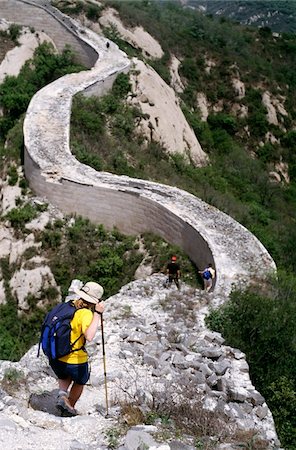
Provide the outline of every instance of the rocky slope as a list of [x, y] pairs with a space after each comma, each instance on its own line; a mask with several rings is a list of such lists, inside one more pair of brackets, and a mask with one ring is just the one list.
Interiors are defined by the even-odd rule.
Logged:
[[[92, 345], [88, 346], [92, 369], [90, 382], [77, 405], [79, 416], [72, 418], [58, 418], [54, 405], [56, 382], [44, 356], [37, 358], [37, 346], [33, 347], [19, 362], [0, 361], [0, 372], [2, 389], [0, 397], [0, 427], [6, 431], [0, 437], [1, 448], [14, 450], [21, 449], [57, 450], [100, 449], [114, 448], [124, 450], [135, 450], [141, 441], [143, 448], [168, 450], [173, 449], [194, 450], [197, 439], [214, 450], [233, 449], [238, 445], [254, 439], [266, 448], [279, 448], [271, 414], [263, 398], [255, 389], [250, 380], [245, 356], [238, 350], [225, 346], [221, 335], [206, 330], [203, 320], [208, 308], [209, 297], [182, 284], [180, 293], [174, 287], [167, 289], [163, 287], [164, 275], [156, 275], [128, 284], [116, 295], [107, 300], [104, 316], [104, 327], [108, 388], [109, 416], [106, 417], [106, 402], [100, 329]], [[145, 416], [152, 411], [158, 420], [151, 427], [143, 426]], [[165, 413], [173, 419], [166, 428], [160, 419]], [[185, 420], [182, 427], [179, 413], [183, 408]], [[111, 447], [110, 439], [112, 435], [118, 437]], [[175, 432], [176, 427], [182, 430], [177, 439]], [[190, 433], [189, 428], [195, 429], [195, 437]]]

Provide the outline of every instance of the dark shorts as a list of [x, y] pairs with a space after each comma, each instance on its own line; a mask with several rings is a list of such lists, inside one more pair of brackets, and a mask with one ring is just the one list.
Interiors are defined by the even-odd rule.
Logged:
[[76, 364], [70, 364], [57, 360], [51, 360], [49, 363], [54, 372], [59, 379], [66, 379], [69, 377], [76, 383], [81, 385], [85, 385], [89, 379], [90, 374], [89, 365], [88, 363]]

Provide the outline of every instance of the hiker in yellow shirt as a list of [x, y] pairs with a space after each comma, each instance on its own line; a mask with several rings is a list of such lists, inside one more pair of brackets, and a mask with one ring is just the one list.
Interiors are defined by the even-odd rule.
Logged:
[[88, 282], [79, 289], [74, 289], [78, 299], [72, 301], [77, 310], [71, 322], [71, 334], [70, 339], [73, 346], [71, 352], [65, 356], [49, 361], [51, 367], [58, 378], [59, 390], [57, 405], [63, 416], [74, 416], [78, 414], [75, 408], [74, 408], [83, 391], [84, 386], [88, 381], [90, 374], [88, 360], [88, 355], [85, 349], [85, 345], [86, 341], [92, 341], [95, 335], [101, 320], [101, 315], [104, 311], [104, 307], [100, 300], [103, 294], [103, 288], [98, 283], [92, 282]]

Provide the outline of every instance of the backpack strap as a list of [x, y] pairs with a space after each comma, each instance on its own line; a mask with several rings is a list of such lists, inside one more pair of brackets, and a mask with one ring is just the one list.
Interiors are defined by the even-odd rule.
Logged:
[[[84, 342], [82, 346], [80, 348], [72, 350], [71, 351], [70, 353], [72, 353], [83, 349], [85, 352], [85, 346], [86, 340], [84, 336]], [[71, 347], [72, 348], [73, 348], [76, 343], [77, 342], [78, 342], [81, 337], [85, 335], [82, 332], [81, 335], [72, 343], [70, 343]], [[70, 323], [70, 325], [71, 327], [71, 323], [76, 313], [79, 309], [89, 309], [84, 307], [82, 308], [76, 309], [76, 310], [73, 315], [72, 319]], [[74, 307], [74, 304], [72, 300], [71, 303]]]
[[[77, 349], [72, 350], [74, 349], [72, 349], [70, 353], [72, 353], [78, 351], [82, 349], [85, 350], [85, 346], [86, 340], [84, 337], [84, 342], [82, 346], [83, 347], [81, 347]], [[78, 342], [81, 337], [85, 335], [83, 333], [72, 343], [71, 344], [71, 348], [75, 346], [73, 345], [77, 344], [75, 343]]]

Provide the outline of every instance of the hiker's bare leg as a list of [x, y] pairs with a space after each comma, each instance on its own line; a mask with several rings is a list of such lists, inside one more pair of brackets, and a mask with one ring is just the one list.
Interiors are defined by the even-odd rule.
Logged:
[[80, 397], [83, 391], [84, 385], [76, 384], [78, 383], [73, 383], [69, 395], [69, 402], [73, 408]]
[[72, 380], [69, 376], [66, 380], [60, 379], [58, 380], [59, 384], [59, 392], [57, 401], [58, 407], [61, 407], [63, 412], [66, 411], [72, 413], [69, 415], [76, 415], [76, 411], [75, 410], [72, 406], [69, 400], [67, 392], [69, 387], [72, 382]]
[[60, 379], [58, 380], [59, 388], [62, 391], [68, 392], [67, 391], [72, 381], [70, 377], [69, 377], [65, 379]]
[[208, 293], [211, 289], [212, 287], [212, 280], [210, 279], [208, 280], [207, 281], [207, 288], [206, 289]]

